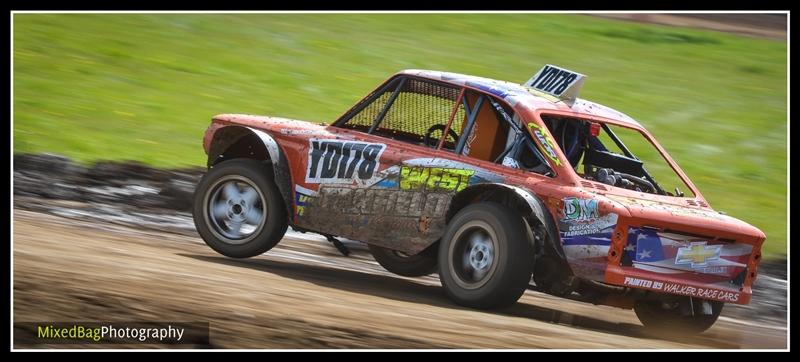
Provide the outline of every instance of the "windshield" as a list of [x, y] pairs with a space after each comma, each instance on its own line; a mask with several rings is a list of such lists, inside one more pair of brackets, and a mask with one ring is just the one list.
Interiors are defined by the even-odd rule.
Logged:
[[578, 174], [583, 178], [622, 188], [643, 192], [669, 196], [688, 197], [694, 196], [691, 190], [658, 150], [643, 134], [634, 129], [603, 123], [562, 116], [542, 115], [542, 119], [565, 156]]

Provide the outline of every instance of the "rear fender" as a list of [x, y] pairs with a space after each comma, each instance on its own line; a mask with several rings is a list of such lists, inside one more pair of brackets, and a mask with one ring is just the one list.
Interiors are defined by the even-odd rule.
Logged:
[[545, 205], [538, 196], [526, 189], [516, 186], [498, 183], [482, 183], [467, 187], [456, 195], [451, 202], [447, 216], [448, 221], [463, 207], [477, 200], [484, 201], [495, 201], [503, 203], [519, 211], [530, 226], [534, 235], [534, 240], [530, 240], [537, 255], [542, 254], [551, 254], [566, 263], [566, 259], [561, 244], [555, 221]]

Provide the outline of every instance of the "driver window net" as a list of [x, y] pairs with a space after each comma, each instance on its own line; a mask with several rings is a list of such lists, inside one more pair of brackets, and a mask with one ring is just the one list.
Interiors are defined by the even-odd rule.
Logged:
[[[375, 132], [395, 138], [402, 138], [421, 141], [428, 130], [435, 125], [446, 125], [457, 101], [461, 89], [427, 81], [407, 78], [405, 82]], [[354, 116], [346, 123], [345, 127], [367, 131], [392, 97], [399, 83], [394, 83], [383, 91], [368, 105]], [[465, 119], [463, 105], [459, 104], [451, 129], [458, 135], [461, 131], [462, 125]], [[442, 133], [438, 131], [433, 135], [438, 139]]]

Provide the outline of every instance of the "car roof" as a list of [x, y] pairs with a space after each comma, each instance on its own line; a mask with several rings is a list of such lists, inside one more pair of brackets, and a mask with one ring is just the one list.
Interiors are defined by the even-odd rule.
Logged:
[[568, 111], [580, 113], [612, 119], [635, 128], [643, 128], [637, 121], [621, 112], [609, 107], [583, 99], [577, 98], [571, 106], [557, 98], [534, 89], [516, 83], [456, 73], [429, 70], [413, 69], [406, 69], [396, 74], [409, 75], [450, 83], [461, 86], [468, 86], [480, 89], [501, 98], [514, 107], [520, 104], [535, 110], [545, 110]]

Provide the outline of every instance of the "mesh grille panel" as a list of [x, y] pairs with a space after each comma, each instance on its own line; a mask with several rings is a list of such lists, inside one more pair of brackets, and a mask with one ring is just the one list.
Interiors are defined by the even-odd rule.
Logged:
[[[460, 92], [458, 88], [450, 87], [431, 82], [408, 78], [377, 130], [394, 131], [422, 137], [431, 126], [438, 124], [446, 124]], [[346, 125], [355, 126], [370, 127], [388, 102], [397, 86], [389, 87], [371, 103], [348, 121]], [[456, 133], [460, 133], [464, 117], [463, 105], [460, 104], [451, 127]]]
[[370, 127], [390, 98], [394, 89], [389, 89], [384, 92], [376, 99], [347, 122], [348, 125], [356, 125]]

